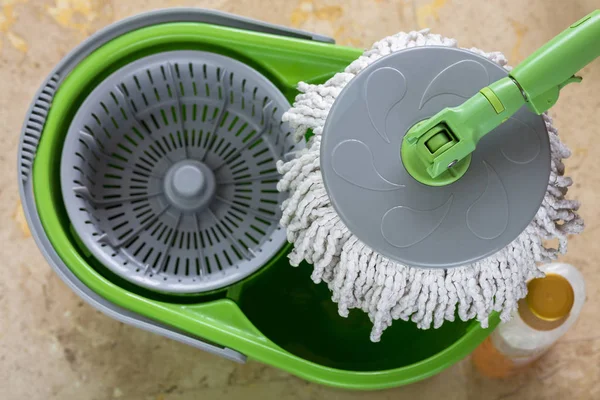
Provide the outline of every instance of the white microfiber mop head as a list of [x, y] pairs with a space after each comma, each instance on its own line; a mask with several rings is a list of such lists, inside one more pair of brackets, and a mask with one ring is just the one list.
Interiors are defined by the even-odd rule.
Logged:
[[[282, 177], [277, 189], [289, 192], [289, 198], [283, 203], [281, 224], [287, 228], [287, 238], [295, 247], [289, 256], [291, 265], [298, 266], [303, 260], [315, 266], [311, 277], [315, 283], [325, 281], [332, 292], [332, 300], [338, 303], [340, 316], [347, 316], [350, 308], [359, 308], [368, 314], [374, 326], [370, 336], [372, 341], [379, 341], [382, 333], [395, 319], [412, 320], [420, 329], [439, 328], [445, 320], [453, 321], [456, 314], [464, 321], [475, 318], [487, 328], [489, 315], [494, 311], [499, 311], [502, 320], [507, 321], [517, 307], [517, 302], [527, 294], [527, 280], [544, 275], [537, 267], [537, 263], [546, 262], [566, 251], [568, 234], [581, 232], [584, 224], [577, 213], [578, 203], [564, 198], [572, 179], [565, 177], [562, 160], [571, 154], [560, 140], [549, 116], [543, 115], [551, 144], [551, 172], [546, 195], [533, 221], [513, 242], [497, 253], [476, 263], [445, 270], [429, 270], [402, 265], [375, 252], [355, 237], [341, 220], [331, 204], [323, 182], [319, 161], [321, 137], [326, 119], [332, 105], [346, 84], [371, 63], [391, 53], [415, 46], [438, 46], [457, 47], [456, 41], [424, 31], [399, 33], [377, 42], [343, 71], [321, 85], [312, 85], [301, 82], [298, 86], [299, 93], [293, 106], [283, 117], [295, 131], [296, 140], [302, 140], [309, 129], [314, 133], [306, 148], [293, 155], [293, 159], [277, 164]], [[505, 57], [499, 52], [487, 53], [477, 49], [468, 49], [508, 69]], [[545, 247], [544, 240], [558, 239], [558, 249]]]

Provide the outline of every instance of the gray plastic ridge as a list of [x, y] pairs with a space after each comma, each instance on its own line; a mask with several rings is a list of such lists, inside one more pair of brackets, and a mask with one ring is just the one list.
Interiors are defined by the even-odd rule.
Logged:
[[19, 189], [23, 210], [35, 241], [50, 265], [64, 282], [87, 303], [112, 318], [136, 327], [180, 342], [239, 363], [246, 362], [246, 356], [234, 350], [207, 343], [200, 338], [189, 335], [118, 306], [98, 295], [79, 280], [64, 263], [52, 246], [41, 223], [34, 198], [32, 182], [29, 178], [39, 142], [54, 95], [62, 81], [77, 64], [98, 48], [114, 38], [131, 31], [156, 24], [172, 22], [202, 22], [272, 34], [288, 36], [327, 43], [336, 43], [331, 38], [307, 32], [266, 23], [214, 10], [207, 10], [191, 8], [174, 8], [165, 10], [158, 10], [134, 16], [112, 24], [92, 35], [76, 47], [58, 63], [37, 91], [29, 108], [22, 128], [18, 152], [17, 165]]
[[29, 177], [46, 119], [58, 86], [59, 75], [55, 74], [48, 78], [36, 95], [36, 97], [29, 110], [23, 126], [20, 141], [18, 160], [19, 163], [18, 168], [21, 182], [25, 182]]
[[470, 51], [444, 47], [417, 47], [394, 53], [380, 59], [363, 70], [343, 89], [330, 110], [323, 131], [321, 149], [321, 168], [326, 189], [335, 210], [351, 232], [376, 252], [406, 265], [425, 268], [450, 268], [473, 263], [495, 253], [506, 246], [522, 233], [535, 216], [545, 195], [550, 172], [550, 145], [543, 118], [530, 112], [525, 107], [481, 140], [472, 156], [469, 169], [459, 180], [447, 186], [433, 187], [418, 182], [405, 170], [400, 154], [403, 136], [413, 125], [434, 115], [444, 108], [457, 106], [491, 83], [506, 76], [508, 72], [491, 61]]

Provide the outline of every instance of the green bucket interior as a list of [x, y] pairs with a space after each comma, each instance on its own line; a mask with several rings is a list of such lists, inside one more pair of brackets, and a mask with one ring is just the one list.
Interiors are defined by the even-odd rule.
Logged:
[[262, 333], [279, 346], [293, 354], [324, 366], [352, 371], [378, 371], [406, 367], [430, 358], [450, 347], [470, 330], [471, 323], [459, 321], [444, 324], [438, 329], [420, 330], [410, 321], [396, 320], [385, 332], [380, 342], [374, 343], [369, 340], [372, 323], [364, 311], [353, 309], [347, 318], [339, 316], [336, 303], [331, 300], [331, 294], [325, 283], [315, 284], [310, 280], [311, 265], [303, 264], [297, 268], [293, 268], [283, 261], [272, 266], [261, 275], [246, 282], [237, 303], [244, 313]]
[[295, 85], [300, 81], [315, 83], [323, 82], [359, 56], [360, 50], [314, 42], [198, 23], [169, 23], [139, 29], [112, 40], [89, 55], [61, 83], [49, 113], [33, 168], [33, 181], [36, 204], [45, 232], [64, 263], [84, 284], [109, 301], [147, 317], [237, 351], [310, 380], [339, 387], [359, 389], [378, 389], [410, 383], [433, 375], [469, 354], [489, 333], [498, 322], [496, 316], [490, 323], [491, 329], [484, 330], [475, 322], [446, 322], [440, 329], [420, 330], [411, 322], [395, 321], [377, 344], [368, 340], [372, 325], [365, 313], [355, 310], [346, 318], [340, 317], [326, 284], [313, 284], [310, 278], [311, 265], [292, 268], [287, 261], [288, 247], [284, 248], [273, 260], [253, 275], [228, 288], [201, 294], [175, 295], [155, 292], [135, 286], [112, 273], [91, 256], [73, 231], [64, 206], [60, 188], [60, 156], [66, 132], [79, 106], [96, 85], [119, 68], [142, 57], [165, 51], [191, 49], [214, 52], [246, 63], [271, 80], [291, 102], [296, 95]]

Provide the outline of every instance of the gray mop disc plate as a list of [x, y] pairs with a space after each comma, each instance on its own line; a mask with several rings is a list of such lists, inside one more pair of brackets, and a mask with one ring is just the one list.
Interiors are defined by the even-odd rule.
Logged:
[[528, 225], [537, 213], [546, 192], [550, 171], [550, 143], [543, 118], [530, 112], [524, 107], [511, 118], [480, 141], [464, 176], [450, 185], [439, 187], [428, 186], [418, 182], [408, 174], [400, 158], [402, 138], [414, 124], [432, 116], [444, 108], [457, 106], [489, 84], [506, 76], [508, 72], [490, 60], [469, 51], [444, 47], [416, 47], [393, 53], [368, 66], [345, 87], [333, 104], [324, 127], [321, 148], [321, 167], [326, 190], [337, 213], [353, 234], [376, 252], [406, 265], [427, 268], [448, 268], [473, 263], [495, 253], [513, 241]]

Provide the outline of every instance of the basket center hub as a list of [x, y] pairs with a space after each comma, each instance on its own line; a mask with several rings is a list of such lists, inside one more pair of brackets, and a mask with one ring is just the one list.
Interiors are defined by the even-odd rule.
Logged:
[[165, 176], [164, 183], [164, 191], [169, 202], [178, 209], [186, 211], [195, 211], [206, 207], [212, 200], [216, 191], [216, 183], [214, 175], [211, 169], [203, 163], [196, 160], [183, 160], [176, 163], [170, 167]]
[[181, 165], [174, 173], [171, 182], [173, 187], [173, 191], [176, 195], [187, 198], [192, 198], [199, 195], [204, 191], [206, 184], [202, 170], [197, 165]]

